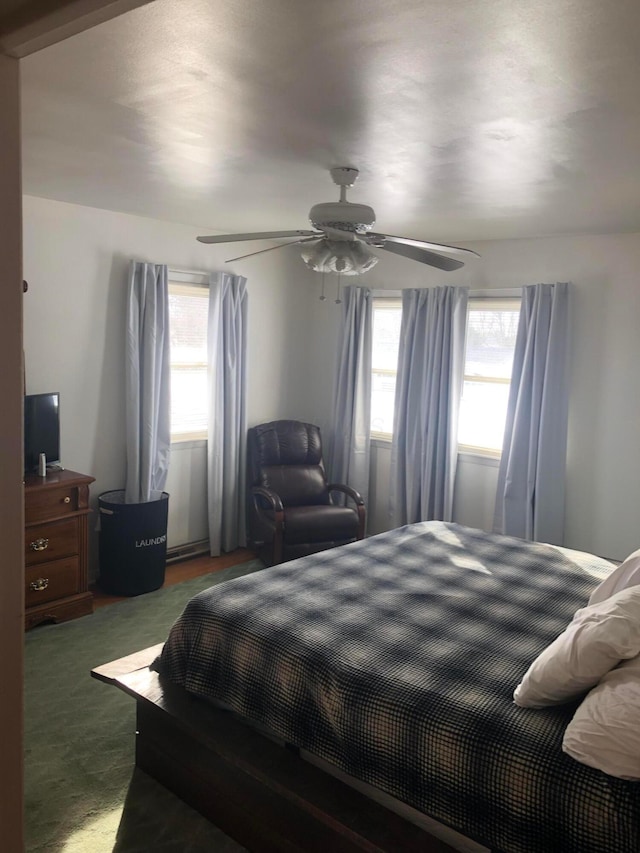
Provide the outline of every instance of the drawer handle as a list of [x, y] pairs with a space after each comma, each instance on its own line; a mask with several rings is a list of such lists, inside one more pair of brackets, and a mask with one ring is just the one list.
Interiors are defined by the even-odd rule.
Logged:
[[48, 586], [49, 582], [49, 578], [38, 578], [38, 579], [30, 583], [30, 589], [34, 591], [40, 591], [45, 590]]
[[63, 503], [68, 504], [71, 502], [71, 498], [69, 496], [65, 496], [63, 500]]
[[48, 547], [49, 543], [49, 538], [40, 538], [31, 542], [29, 547], [34, 551], [43, 551]]

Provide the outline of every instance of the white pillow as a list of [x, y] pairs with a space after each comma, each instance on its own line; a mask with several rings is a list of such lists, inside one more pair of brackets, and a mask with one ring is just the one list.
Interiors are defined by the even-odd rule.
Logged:
[[523, 707], [540, 708], [569, 701], [595, 686], [602, 677], [622, 660], [632, 658], [640, 654], [640, 586], [635, 586], [617, 593], [601, 602], [578, 610], [568, 626], [533, 662], [513, 694], [515, 703]]
[[580, 762], [609, 774], [623, 779], [640, 781], [640, 657], [635, 657], [605, 674], [599, 684], [590, 691], [578, 708], [572, 720], [566, 728], [562, 747], [564, 752]]
[[640, 548], [630, 555], [606, 578], [598, 585], [591, 595], [589, 600], [589, 604], [597, 603], [616, 593], [623, 589], [636, 585], [640, 585]]

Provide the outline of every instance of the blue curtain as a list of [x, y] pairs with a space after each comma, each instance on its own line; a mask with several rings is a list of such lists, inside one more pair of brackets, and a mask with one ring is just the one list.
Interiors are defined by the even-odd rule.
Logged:
[[245, 278], [224, 273], [217, 273], [211, 277], [208, 320], [208, 377], [210, 392], [208, 439], [208, 508], [210, 552], [213, 557], [246, 545], [245, 504], [246, 415], [247, 292]]
[[464, 370], [464, 349], [468, 288], [446, 286], [441, 288], [404, 290], [402, 294], [402, 313], [391, 460], [391, 482], [390, 513], [393, 526], [427, 520], [451, 521], [453, 508], [453, 494], [457, 457], [457, 425]]
[[494, 531], [526, 539], [562, 545], [564, 537], [564, 508], [568, 399], [569, 286], [565, 283], [529, 285], [523, 288], [520, 319], [516, 342], [504, 440], [499, 471], [494, 524]]
[[145, 502], [157, 498], [164, 488], [168, 474], [170, 453], [170, 388], [168, 278], [166, 266], [132, 261], [130, 267], [127, 310], [126, 363], [126, 450], [127, 468], [124, 500], [128, 503]]
[[342, 313], [333, 409], [332, 438], [328, 465], [331, 481], [347, 484], [358, 490], [367, 504], [369, 481], [371, 399], [372, 332], [372, 297], [370, 289], [353, 286], [343, 288]]

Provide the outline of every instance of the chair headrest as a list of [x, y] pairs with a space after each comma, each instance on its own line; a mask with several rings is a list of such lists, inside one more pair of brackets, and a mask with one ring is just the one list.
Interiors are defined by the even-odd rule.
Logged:
[[254, 461], [261, 465], [320, 465], [322, 461], [322, 445], [319, 427], [315, 425], [293, 420], [279, 420], [252, 427], [249, 431], [250, 439], [253, 438], [255, 456]]

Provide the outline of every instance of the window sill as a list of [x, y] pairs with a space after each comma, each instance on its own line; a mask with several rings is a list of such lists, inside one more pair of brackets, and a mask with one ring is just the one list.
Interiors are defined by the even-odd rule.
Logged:
[[202, 447], [206, 447], [207, 443], [207, 438], [189, 439], [182, 439], [176, 438], [171, 440], [171, 451], [191, 450]]
[[[483, 453], [482, 451], [458, 450], [458, 461], [484, 466], [498, 468], [500, 463], [500, 456], [491, 455], [490, 453]], [[392, 442], [392, 438], [383, 438], [379, 436], [375, 436], [370, 438], [370, 446], [385, 450], [391, 450]]]
[[374, 447], [386, 449], [391, 450], [392, 441], [391, 437], [387, 438], [384, 438], [380, 436], [372, 436], [370, 440], [370, 445]]
[[498, 468], [500, 464], [500, 457], [479, 451], [463, 450], [458, 450], [458, 461], [482, 466]]

